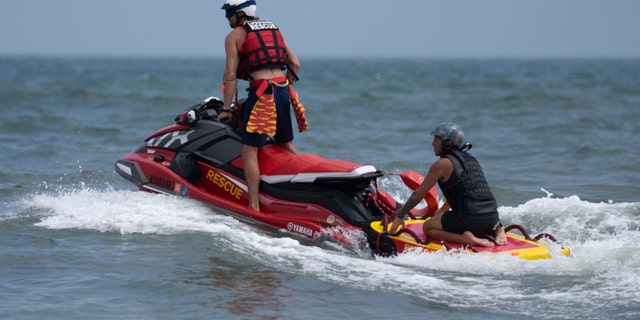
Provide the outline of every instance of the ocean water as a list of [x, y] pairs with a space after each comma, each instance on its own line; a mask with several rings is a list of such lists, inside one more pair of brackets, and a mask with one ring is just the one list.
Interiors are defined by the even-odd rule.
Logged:
[[[474, 146], [471, 152], [479, 158], [499, 203], [503, 223], [524, 225], [532, 234], [549, 232], [573, 250], [570, 257], [562, 257], [556, 249], [549, 261], [523, 261], [513, 257], [436, 253], [408, 253], [392, 258], [372, 258], [368, 252], [346, 252], [293, 237], [283, 231], [265, 229], [243, 223], [192, 200], [140, 192], [114, 172], [113, 165], [118, 158], [136, 148], [148, 134], [172, 122], [175, 114], [211, 95], [220, 96], [220, 76], [224, 67], [222, 59], [166, 58], [0, 57], [0, 319], [379, 319], [394, 318], [471, 319], [635, 319], [640, 318], [640, 143], [640, 60], [484, 60], [304, 59], [297, 89], [306, 108], [311, 131], [296, 135], [295, 144], [302, 152], [372, 164], [389, 173], [411, 169], [424, 174], [435, 159], [427, 132], [444, 120], [458, 123]], [[411, 194], [395, 176], [389, 176], [379, 183], [401, 200]]]

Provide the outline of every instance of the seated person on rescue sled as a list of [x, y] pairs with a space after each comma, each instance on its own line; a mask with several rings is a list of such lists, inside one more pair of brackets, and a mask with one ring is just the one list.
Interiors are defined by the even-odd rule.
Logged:
[[448, 241], [477, 246], [493, 246], [494, 242], [486, 238], [487, 234], [495, 238], [495, 244], [502, 245], [506, 243], [506, 237], [504, 229], [499, 219], [496, 201], [492, 193], [482, 170], [476, 158], [466, 152], [470, 148], [470, 144], [463, 145], [464, 136], [462, 130], [456, 125], [452, 123], [443, 123], [429, 133], [434, 137], [432, 144], [436, 156], [441, 158], [433, 163], [421, 185], [416, 189], [401, 209], [396, 213], [396, 217], [389, 228], [390, 234], [395, 234], [399, 227], [404, 227], [404, 218], [411, 209], [417, 205], [426, 194], [437, 182], [446, 200], [445, 204], [440, 208], [432, 218], [425, 221], [423, 228], [425, 235], [429, 238], [436, 238]]
[[[299, 60], [285, 41], [276, 25], [268, 20], [259, 20], [256, 14], [256, 0], [227, 0], [222, 8], [232, 30], [225, 39], [226, 65], [223, 77], [223, 108], [217, 119], [222, 121], [231, 117], [230, 111], [235, 95], [237, 99], [237, 79], [249, 80], [249, 93], [242, 109], [242, 125], [241, 129], [242, 145], [241, 153], [249, 197], [249, 207], [259, 211], [259, 195], [260, 171], [258, 159], [258, 150], [266, 144], [269, 135], [285, 149], [295, 154], [300, 154], [292, 143], [293, 135], [290, 110], [292, 104], [298, 123], [299, 132], [305, 132], [308, 128], [304, 115], [304, 108], [298, 99], [298, 95], [293, 89], [292, 83], [298, 79], [295, 75], [300, 67]], [[286, 76], [282, 70], [288, 69]]]

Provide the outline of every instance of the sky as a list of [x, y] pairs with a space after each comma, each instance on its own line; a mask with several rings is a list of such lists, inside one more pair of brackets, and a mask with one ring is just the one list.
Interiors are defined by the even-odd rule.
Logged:
[[[275, 21], [298, 57], [346, 57], [529, 58], [534, 57], [570, 58], [577, 57], [640, 58], [640, 0], [344, 0], [257, 0], [259, 17]], [[223, 0], [0, 0], [0, 55], [125, 56], [157, 56], [224, 57], [224, 38], [230, 30], [221, 8]]]

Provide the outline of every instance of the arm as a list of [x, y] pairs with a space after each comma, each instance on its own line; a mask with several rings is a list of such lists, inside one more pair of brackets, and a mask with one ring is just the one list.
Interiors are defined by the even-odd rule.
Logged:
[[[400, 226], [404, 226], [404, 218], [412, 208], [413, 208], [424, 198], [427, 193], [435, 184], [439, 180], [446, 176], [448, 177], [453, 169], [452, 163], [447, 159], [440, 159], [431, 166], [425, 178], [421, 184], [412, 194], [400, 210], [396, 214], [396, 216], [388, 232], [394, 234]], [[446, 175], [448, 171], [449, 175]]]
[[[226, 61], [225, 70], [223, 74], [223, 110], [230, 110], [232, 101], [237, 88], [237, 77], [236, 72], [239, 62], [239, 56], [236, 44], [236, 34], [232, 31], [225, 39], [225, 43]], [[223, 113], [219, 115], [218, 119], [231, 117], [231, 113]]]
[[296, 80], [294, 74], [298, 74], [299, 71], [301, 66], [300, 62], [298, 58], [290, 47], [286, 41], [285, 42], [285, 46], [289, 61], [288, 70], [292, 72], [287, 72], [287, 76], [288, 80], [292, 83], [296, 82]]

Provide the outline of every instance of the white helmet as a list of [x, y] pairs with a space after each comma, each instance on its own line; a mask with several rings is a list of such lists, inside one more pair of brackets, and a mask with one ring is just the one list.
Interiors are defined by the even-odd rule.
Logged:
[[231, 17], [238, 12], [241, 11], [245, 13], [245, 15], [252, 17], [256, 17], [256, 12], [257, 8], [255, 0], [226, 0], [225, 4], [223, 5], [221, 9], [225, 10], [225, 15], [227, 19]]

